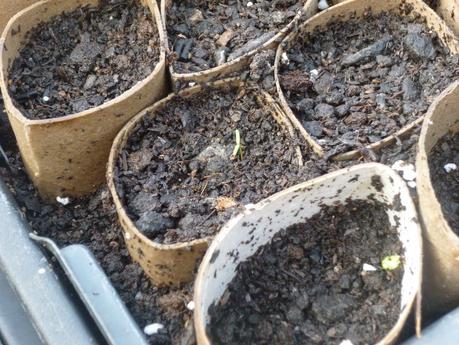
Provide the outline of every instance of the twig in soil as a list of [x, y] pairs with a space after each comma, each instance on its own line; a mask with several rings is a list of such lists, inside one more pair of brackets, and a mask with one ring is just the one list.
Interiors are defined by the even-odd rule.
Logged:
[[[256, 99], [259, 105], [260, 106], [268, 110], [272, 116], [279, 125], [282, 128], [289, 134], [292, 139], [295, 139], [294, 129], [291, 123], [283, 112], [280, 107], [275, 101], [269, 93], [263, 91], [261, 97], [257, 92]], [[298, 144], [297, 146], [296, 144], [295, 149], [299, 167], [304, 165], [301, 149]]]
[[235, 131], [235, 138], [236, 144], [233, 150], [233, 152], [231, 156], [231, 160], [234, 160], [239, 155], [241, 160], [243, 157], [243, 146], [241, 143], [240, 131], [237, 128]]

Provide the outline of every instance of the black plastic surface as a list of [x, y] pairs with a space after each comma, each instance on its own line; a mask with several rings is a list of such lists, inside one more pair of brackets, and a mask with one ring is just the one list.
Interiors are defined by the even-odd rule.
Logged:
[[[4, 272], [0, 271], [0, 340], [2, 340], [9, 345], [44, 345], [29, 318], [20, 300], [17, 295], [13, 290], [8, 282]], [[17, 332], [19, 328], [21, 332]]]

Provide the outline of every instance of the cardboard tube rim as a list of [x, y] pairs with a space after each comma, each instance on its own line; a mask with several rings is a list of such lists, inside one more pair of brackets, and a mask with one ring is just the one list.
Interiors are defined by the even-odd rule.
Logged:
[[[281, 57], [284, 52], [284, 48], [287, 44], [296, 39], [302, 30], [307, 30], [310, 25], [320, 18], [326, 16], [333, 16], [334, 19], [340, 21], [344, 18], [342, 9], [344, 6], [344, 13], [349, 12], [348, 7], [352, 4], [360, 4], [366, 0], [346, 0], [323, 11], [313, 16], [300, 25], [298, 30], [287, 35], [278, 47], [276, 54], [274, 69], [274, 76], [279, 100], [284, 110], [298, 130], [313, 149], [320, 157], [324, 157], [324, 149], [306, 130], [301, 124], [289, 106], [284, 93], [281, 87], [279, 76], [279, 70]], [[374, 143], [364, 146], [367, 149], [376, 151], [395, 142], [397, 138], [406, 136], [419, 125], [424, 121], [425, 114], [417, 119], [409, 123], [394, 133]], [[458, 41], [453, 32], [443, 21], [434, 10], [422, 1], [418, 0], [391, 0], [393, 8], [404, 2], [414, 5], [417, 8], [435, 17], [442, 26], [448, 37], [455, 40], [455, 51], [451, 52], [459, 56], [459, 50]], [[337, 161], [350, 160], [361, 156], [361, 152], [355, 149], [333, 156], [332, 159]], [[447, 39], [441, 35], [439, 35], [442, 42], [451, 49], [451, 44], [446, 43]], [[319, 25], [312, 24], [317, 28]], [[425, 17], [427, 14], [421, 14]], [[371, 8], [371, 5], [366, 6]]]
[[[203, 283], [205, 280], [205, 269], [209, 266], [212, 261], [212, 257], [219, 244], [214, 240], [210, 245], [202, 261], [196, 277], [194, 288], [194, 296], [193, 300], [195, 301], [194, 321], [196, 336], [199, 345], [212, 345], [205, 328], [205, 321], [203, 317], [205, 313], [202, 308], [200, 301], [204, 292]], [[261, 209], [267, 203], [293, 191], [301, 189], [306, 189], [322, 183], [329, 182], [334, 183], [334, 178], [345, 173], [358, 172], [364, 170], [376, 170], [385, 171], [396, 178], [400, 178], [397, 173], [388, 166], [378, 163], [364, 163], [332, 172], [307, 181], [295, 186], [283, 190], [265, 199], [254, 205], [254, 209]], [[419, 242], [419, 252], [421, 257], [419, 259], [419, 269], [414, 277], [418, 283], [417, 292], [413, 294], [407, 302], [403, 309], [401, 309], [397, 320], [392, 326], [389, 332], [375, 345], [383, 345], [392, 344], [397, 338], [399, 334], [396, 329], [406, 323], [412, 309], [416, 307], [416, 320], [418, 324], [419, 306], [417, 302], [421, 294], [423, 273], [423, 265], [422, 261], [423, 249], [422, 234], [420, 224], [417, 228], [417, 236], [421, 239]], [[240, 214], [232, 218], [223, 226], [226, 231], [230, 229], [244, 217], [244, 214]], [[416, 211], [413, 200], [409, 198], [410, 207], [419, 219], [419, 215]], [[408, 188], [404, 182], [401, 186], [404, 194], [409, 194]]]
[[[171, 93], [165, 98], [157, 102], [153, 105], [145, 109], [131, 119], [117, 135], [111, 148], [107, 168], [107, 181], [108, 187], [113, 199], [118, 215], [122, 221], [124, 235], [127, 231], [124, 227], [123, 222], [124, 222], [131, 231], [146, 244], [159, 250], [174, 250], [192, 247], [203, 243], [207, 243], [212, 240], [213, 236], [210, 236], [190, 241], [180, 242], [172, 244], [164, 244], [158, 243], [150, 239], [141, 232], [135, 225], [127, 213], [124, 205], [116, 189], [115, 182], [115, 172], [117, 160], [119, 153], [126, 143], [127, 140], [137, 124], [146, 116], [150, 113], [152, 113], [164, 106], [172, 99], [178, 96], [188, 96], [203, 90], [203, 85], [198, 85], [185, 89], [177, 93]], [[243, 84], [239, 78], [224, 79], [210, 84], [214, 88], [223, 88], [229, 86], [237, 86]]]
[[[306, 0], [305, 4], [292, 20], [279, 30], [277, 32], [271, 39], [248, 52], [237, 58], [224, 64], [200, 71], [197, 72], [181, 73], [174, 72], [174, 68], [172, 62], [169, 66], [169, 70], [173, 81], [184, 81], [203, 80], [201, 79], [209, 80], [214, 77], [220, 77], [224, 76], [226, 70], [239, 64], [243, 64], [238, 70], [244, 66], [249, 58], [261, 51], [275, 47], [298, 22], [302, 18], [303, 14], [308, 12], [310, 5], [315, 0]], [[167, 30], [167, 4], [168, 0], [161, 0], [161, 12], [163, 24], [164, 34], [166, 38], [165, 43], [165, 50], [170, 53], [169, 37]]]
[[[42, 119], [30, 119], [24, 116], [20, 110], [15, 106], [7, 86], [8, 80], [8, 71], [9, 66], [4, 66], [2, 57], [0, 60], [0, 89], [3, 95], [3, 99], [5, 107], [10, 113], [13, 116], [20, 121], [26, 126], [37, 125], [45, 125], [59, 123], [84, 117], [90, 116], [100, 111], [114, 106], [121, 101], [132, 96], [141, 90], [147, 84], [153, 81], [160, 74], [162, 69], [165, 64], [165, 55], [164, 45], [165, 37], [162, 29], [162, 24], [161, 15], [156, 0], [142, 0], [142, 3], [147, 5], [153, 17], [159, 36], [159, 60], [150, 75], [134, 84], [131, 88], [127, 90], [120, 95], [96, 107], [93, 107], [82, 112], [71, 114], [56, 118]], [[49, 3], [63, 1], [61, 0], [42, 0], [27, 7], [16, 14], [9, 20], [0, 38], [0, 57], [3, 56], [5, 48], [5, 41], [8, 34], [13, 28], [17, 20], [21, 18], [25, 13], [32, 12], [38, 12], [40, 8], [45, 6]]]
[[[431, 124], [437, 116], [436, 110], [439, 103], [456, 89], [459, 89], [459, 81], [456, 81], [445, 90], [435, 100], [429, 108], [422, 125], [418, 146], [418, 152], [416, 158], [416, 178], [418, 189], [420, 213], [427, 227], [431, 223], [429, 218], [426, 217], [426, 213], [435, 214], [436, 222], [440, 222], [439, 226], [435, 226], [435, 231], [442, 233], [438, 237], [443, 237], [444, 241], [449, 243], [459, 248], [459, 237], [452, 229], [444, 216], [441, 205], [437, 197], [432, 183], [428, 160], [429, 153], [426, 148], [426, 139], [429, 135], [432, 129]], [[429, 206], [428, 211], [426, 208], [426, 203], [427, 199]], [[437, 243], [432, 242], [429, 236], [427, 239], [434, 245]], [[444, 132], [442, 136], [448, 133]], [[459, 121], [459, 113], [457, 117]]]

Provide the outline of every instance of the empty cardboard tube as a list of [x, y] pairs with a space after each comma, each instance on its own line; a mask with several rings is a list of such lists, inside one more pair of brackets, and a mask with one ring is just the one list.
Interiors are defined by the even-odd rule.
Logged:
[[[204, 90], [202, 86], [198, 85], [179, 92], [177, 95], [173, 94], [144, 110], [131, 120], [120, 132], [116, 138], [110, 154], [107, 175], [108, 187], [113, 198], [123, 231], [127, 247], [134, 261], [138, 262], [155, 284], [160, 286], [169, 285], [175, 285], [192, 280], [197, 263], [205, 253], [212, 238], [210, 237], [173, 244], [162, 244], [152, 241], [139, 230], [129, 216], [122, 200], [116, 188], [115, 182], [118, 157], [137, 125], [145, 116], [155, 116], [156, 111], [167, 106], [169, 102], [176, 97], [190, 97]], [[241, 80], [237, 78], [231, 78], [207, 84], [205, 88], [223, 89], [241, 86]], [[269, 99], [264, 102], [265, 107], [272, 107], [274, 118], [278, 109], [271, 105]], [[278, 121], [288, 121], [285, 116]], [[287, 131], [291, 123], [285, 125]]]
[[425, 307], [427, 315], [434, 317], [453, 309], [459, 305], [459, 236], [452, 230], [444, 216], [432, 184], [432, 177], [430, 173], [428, 160], [431, 150], [442, 137], [449, 133], [457, 133], [459, 129], [459, 82], [455, 82], [436, 99], [429, 109], [423, 123], [419, 140], [416, 162], [417, 178], [417, 186], [420, 211], [424, 226], [425, 252], [425, 273], [424, 288], [426, 299]]
[[0, 3], [0, 33], [3, 31], [10, 18], [23, 9], [29, 6], [34, 3], [38, 2], [40, 0], [2, 0]]
[[[8, 70], [20, 50], [27, 33], [38, 24], [64, 12], [71, 11], [81, 6], [98, 4], [99, 0], [49, 0], [39, 2], [18, 13], [9, 21], [0, 41], [0, 85], [6, 109], [28, 174], [42, 196], [47, 199], [53, 199], [62, 195], [76, 197], [83, 196], [95, 190], [104, 180], [109, 152], [114, 138], [125, 123], [142, 109], [164, 96], [168, 91], [167, 87], [165, 63], [165, 51], [161, 42], [159, 61], [152, 73], [123, 94], [101, 105], [82, 112], [57, 118], [41, 120], [33, 120], [26, 118], [14, 104], [8, 92]], [[160, 42], [164, 41], [160, 13], [155, 0], [144, 0], [143, 4], [150, 9], [158, 31]]]
[[459, 2], [456, 0], [439, 0], [437, 7], [435, 9], [439, 15], [454, 32], [457, 35], [459, 35], [459, 20], [458, 22], [459, 14]]
[[[198, 345], [212, 345], [205, 329], [210, 322], [209, 308], [220, 300], [228, 286], [236, 274], [239, 263], [245, 261], [261, 247], [268, 243], [276, 233], [289, 226], [301, 222], [318, 213], [323, 205], [333, 205], [337, 202], [343, 202], [349, 199], [366, 199], [370, 197], [385, 204], [390, 205], [400, 200], [403, 207], [388, 207], [387, 212], [391, 225], [397, 228], [403, 246], [404, 270], [400, 295], [400, 313], [397, 321], [383, 339], [378, 339], [377, 345], [387, 345], [395, 343], [411, 312], [420, 306], [416, 303], [420, 295], [422, 275], [422, 238], [416, 210], [405, 182], [396, 172], [384, 165], [376, 163], [370, 163], [355, 166], [337, 171], [297, 185], [276, 194], [258, 203], [250, 209], [227, 222], [211, 244], [200, 266], [195, 285], [194, 296], [195, 307], [194, 318], [197, 341]], [[373, 176], [377, 176], [382, 180], [383, 189], [376, 188], [372, 182]], [[258, 224], [254, 231], [245, 231], [244, 224]], [[417, 310], [417, 325], [420, 325], [420, 314]]]
[[[363, 16], [365, 12], [369, 9], [375, 14], [387, 11], [396, 11], [403, 16], [407, 15], [399, 11], [402, 4], [412, 6], [412, 10], [409, 16], [418, 15], [425, 19], [426, 25], [436, 32], [444, 45], [448, 47], [453, 54], [459, 54], [459, 48], [458, 41], [451, 29], [447, 27], [444, 21], [428, 6], [422, 0], [388, 0], [384, 1], [376, 0], [349, 0], [340, 3], [310, 18], [300, 25], [299, 29], [289, 34], [282, 42], [277, 49], [275, 61], [275, 78], [276, 86], [281, 105], [297, 129], [313, 149], [320, 156], [324, 156], [324, 149], [305, 129], [295, 115], [288, 104], [281, 86], [279, 78], [279, 69], [282, 55], [290, 46], [295, 44], [295, 40], [303, 33], [312, 33], [316, 29], [320, 27], [326, 27], [329, 22], [334, 22], [338, 21], [343, 22], [351, 18], [358, 18]], [[397, 138], [403, 137], [407, 135], [415, 128], [422, 123], [424, 117], [420, 117], [402, 128], [395, 133], [379, 141], [366, 146], [366, 148], [376, 151], [395, 142]], [[335, 160], [349, 160], [361, 156], [360, 150], [353, 150], [332, 157]]]
[[[301, 13], [297, 14], [293, 20], [283, 28], [273, 37], [261, 45], [238, 58], [215, 67], [203, 71], [187, 73], [178, 73], [174, 71], [173, 62], [168, 63], [172, 82], [172, 86], [174, 90], [179, 90], [184, 87], [187, 87], [190, 82], [199, 83], [204, 83], [210, 81], [219, 79], [229, 75], [231, 73], [239, 71], [248, 66], [251, 57], [264, 50], [273, 49], [278, 45], [290, 30], [295, 27], [301, 18], [308, 18], [317, 13], [317, 4], [318, 0], [306, 0]], [[171, 43], [168, 37], [167, 30], [167, 12], [173, 0], [161, 0], [161, 12], [163, 20], [165, 35], [166, 39], [165, 44], [165, 49], [168, 56], [172, 56], [172, 50]]]

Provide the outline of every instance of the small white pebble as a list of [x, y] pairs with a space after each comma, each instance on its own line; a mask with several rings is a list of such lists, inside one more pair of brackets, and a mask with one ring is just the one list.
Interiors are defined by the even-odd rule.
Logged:
[[311, 77], [315, 77], [314, 78], [318, 76], [319, 75], [319, 71], [316, 69], [312, 69], [310, 72]]
[[188, 306], [186, 306], [188, 310], [193, 311], [195, 309], [195, 305], [194, 301], [190, 301], [187, 305]]
[[290, 64], [288, 63], [290, 62], [286, 52], [284, 52], [281, 57], [281, 60], [282, 64], [286, 65]]
[[196, 83], [194, 82], [189, 82], [189, 86], [191, 87], [196, 85]]
[[428, 125], [433, 125], [433, 121], [432, 120], [428, 120], [427, 124], [428, 122]]
[[110, 15], [109, 20], [113, 20], [114, 19], [112, 15], [111, 17]]
[[448, 163], [444, 165], [444, 170], [448, 173], [450, 173], [452, 171], [457, 170], [457, 165], [454, 163]]
[[318, 4], [318, 9], [320, 10], [324, 10], [328, 8], [329, 8], [329, 6], [326, 0], [320, 0]]
[[372, 265], [365, 263], [364, 262], [362, 270], [365, 272], [368, 272], [377, 271], [377, 268]]
[[130, 233], [126, 232], [125, 235], [126, 240], [130, 240], [131, 238], [131, 237]]
[[416, 178], [416, 173], [414, 165], [406, 162], [402, 160], [398, 160], [392, 165], [392, 169], [402, 173], [402, 176], [404, 180], [409, 181], [414, 181]]
[[51, 99], [47, 96], [43, 96], [42, 100], [43, 98], [43, 102], [47, 102]]
[[45, 274], [46, 272], [45, 268], [40, 268], [38, 271], [39, 274]]
[[164, 326], [162, 324], [158, 323], [153, 323], [144, 327], [144, 333], [147, 335], [151, 335], [156, 334], [160, 331], [159, 330], [164, 328]]
[[415, 181], [408, 181], [407, 184], [410, 188], [416, 188], [417, 185]]
[[247, 7], [252, 7], [254, 5], [253, 2], [249, 1], [247, 4]]
[[70, 199], [67, 197], [58, 197], [60, 196], [56, 197], [56, 201], [61, 204], [64, 205], [64, 206], [69, 204], [70, 203]]
[[343, 340], [339, 345], [353, 345], [353, 344], [350, 340], [346, 339], [347, 340]]

